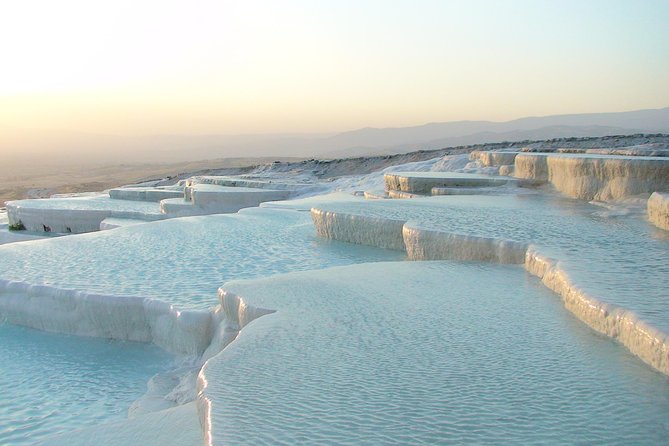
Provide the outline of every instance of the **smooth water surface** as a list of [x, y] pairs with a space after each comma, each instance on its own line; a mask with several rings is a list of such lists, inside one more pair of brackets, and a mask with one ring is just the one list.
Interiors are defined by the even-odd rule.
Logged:
[[318, 239], [308, 212], [254, 208], [238, 214], [219, 215], [183, 218], [126, 227], [95, 233], [68, 236], [53, 240], [32, 242], [28, 244], [0, 247], [0, 279], [106, 295], [150, 297], [173, 303], [181, 308], [204, 309], [218, 304], [217, 290], [224, 282], [232, 279], [262, 277], [295, 270], [305, 270], [370, 261], [402, 259], [402, 253]]
[[31, 199], [21, 200], [13, 202], [23, 207], [34, 209], [54, 209], [67, 211], [70, 210], [89, 210], [102, 211], [107, 210], [121, 212], [133, 212], [149, 214], [160, 214], [159, 204], [152, 202], [113, 199], [106, 195], [79, 197], [41, 199]]
[[225, 288], [245, 298], [250, 304], [278, 310], [244, 327], [239, 338], [206, 366], [207, 395], [213, 397], [213, 438], [221, 444], [580, 444], [652, 445], [669, 443], [669, 379], [644, 365], [618, 344], [593, 332], [564, 309], [560, 299], [518, 266], [441, 262], [401, 262], [358, 265], [227, 284]]
[[109, 421], [124, 419], [131, 404], [146, 392], [148, 379], [156, 373], [168, 370], [172, 364], [173, 357], [151, 345], [61, 335], [41, 332], [21, 327], [0, 324], [0, 444], [23, 445], [32, 444], [47, 436], [95, 425]]
[[338, 212], [407, 220], [410, 226], [464, 235], [504, 239], [536, 245], [542, 253], [549, 255], [560, 261], [575, 283], [596, 298], [630, 309], [655, 326], [669, 333], [669, 290], [666, 285], [669, 280], [669, 235], [646, 221], [643, 215], [627, 212], [623, 209], [611, 209], [546, 193], [525, 195], [483, 196], [453, 196], [406, 200], [385, 200], [360, 203], [324, 204], [322, 209]]

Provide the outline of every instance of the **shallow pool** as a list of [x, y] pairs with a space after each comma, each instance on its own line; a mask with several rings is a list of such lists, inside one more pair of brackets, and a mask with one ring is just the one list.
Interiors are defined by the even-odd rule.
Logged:
[[278, 310], [251, 323], [232, 344], [204, 368], [205, 396], [212, 398], [212, 436], [217, 444], [454, 444], [666, 444], [669, 433], [669, 379], [644, 365], [618, 344], [593, 332], [569, 313], [556, 295], [518, 266], [439, 261], [365, 264], [228, 284], [224, 288], [245, 298], [247, 303]]
[[643, 215], [627, 212], [624, 208], [613, 209], [578, 201], [547, 193], [520, 195], [482, 196], [453, 196], [406, 200], [380, 200], [358, 203], [324, 204], [321, 209], [337, 212], [408, 220], [409, 226], [463, 235], [504, 239], [535, 245], [544, 253], [562, 262], [563, 268], [577, 285], [594, 297], [632, 310], [642, 318], [669, 333], [669, 295], [666, 284], [669, 279], [669, 234], [649, 224]]
[[32, 444], [48, 436], [125, 418], [130, 405], [146, 392], [148, 379], [156, 373], [168, 370], [173, 364], [173, 356], [166, 353], [151, 345], [69, 336], [42, 332], [20, 327], [0, 324], [0, 444], [25, 445]]
[[120, 228], [109, 231], [63, 237], [56, 239], [0, 247], [0, 279], [113, 296], [134, 296], [155, 298], [172, 303], [181, 308], [203, 309], [217, 305], [217, 288], [227, 280], [260, 277], [296, 270], [320, 269], [331, 266], [382, 260], [397, 260], [403, 258], [403, 253], [325, 240], [316, 237], [309, 212], [256, 208], [237, 214], [182, 218]]
[[8, 202], [20, 207], [35, 209], [41, 209], [71, 211], [74, 210], [85, 211], [89, 210], [96, 211], [131, 212], [137, 213], [152, 214], [158, 216], [160, 213], [159, 207], [157, 203], [138, 201], [115, 199], [110, 198], [107, 194], [102, 195], [78, 197], [57, 198], [43, 199], [30, 199]]

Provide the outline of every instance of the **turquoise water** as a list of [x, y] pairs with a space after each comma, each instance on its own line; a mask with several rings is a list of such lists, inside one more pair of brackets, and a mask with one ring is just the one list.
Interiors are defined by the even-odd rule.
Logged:
[[321, 209], [350, 213], [408, 220], [410, 226], [472, 236], [497, 238], [537, 245], [542, 253], [549, 255], [560, 261], [575, 283], [596, 298], [630, 309], [654, 326], [669, 332], [669, 294], [666, 285], [669, 280], [669, 235], [645, 221], [646, 217], [548, 194], [534, 194], [491, 196], [453, 196], [406, 200], [386, 200], [361, 203], [324, 204]]
[[[205, 309], [217, 304], [216, 289], [231, 279], [251, 279], [226, 286], [253, 305], [278, 310], [244, 327], [239, 338], [207, 366], [215, 441], [242, 444], [669, 444], [669, 380], [640, 362], [619, 345], [592, 332], [564, 309], [559, 298], [517, 266], [440, 262], [360, 263], [404, 259], [402, 253], [318, 239], [308, 212], [252, 208], [239, 214], [175, 219], [95, 233], [0, 247], [0, 279], [100, 294], [153, 297], [187, 308]], [[531, 194], [527, 196], [451, 197], [326, 205], [328, 209], [411, 220], [412, 225], [468, 235], [503, 238], [540, 245], [542, 251], [562, 260], [576, 282], [595, 296], [632, 309], [661, 329], [668, 327], [669, 305], [665, 286], [669, 273], [669, 238], [639, 217], [561, 198]], [[28, 444], [45, 436], [125, 417], [128, 406], [145, 392], [148, 377], [169, 367], [172, 358], [152, 346], [55, 335], [0, 325], [0, 444]], [[350, 267], [321, 270], [342, 264]]]
[[564, 309], [561, 300], [518, 266], [440, 262], [403, 262], [370, 264], [278, 276], [274, 278], [228, 284], [225, 288], [244, 297], [250, 304], [278, 310], [244, 328], [239, 338], [204, 369], [208, 384], [207, 395], [213, 397], [213, 438], [223, 444], [591, 444], [642, 445], [669, 444], [669, 378], [651, 370], [613, 341], [594, 333]]
[[132, 226], [96, 233], [76, 235], [27, 244], [0, 246], [0, 279], [106, 295], [151, 297], [172, 303], [181, 308], [205, 309], [218, 304], [217, 289], [227, 280], [260, 277], [296, 270], [320, 269], [325, 267], [380, 260], [397, 260], [403, 257], [400, 253], [320, 239], [316, 237], [309, 213], [286, 210], [255, 209], [237, 214], [183, 218]]
[[30, 445], [50, 435], [87, 427], [109, 421], [124, 419], [131, 404], [146, 392], [147, 381], [156, 373], [168, 370], [173, 362], [173, 357], [153, 346], [93, 338], [84, 338], [41, 332], [25, 328], [0, 324], [0, 445]]
[[28, 199], [13, 202], [27, 208], [37, 209], [76, 210], [107, 210], [121, 212], [131, 212], [142, 213], [159, 216], [160, 212], [158, 203], [138, 201], [111, 199], [106, 195], [86, 197], [53, 198], [49, 199]]

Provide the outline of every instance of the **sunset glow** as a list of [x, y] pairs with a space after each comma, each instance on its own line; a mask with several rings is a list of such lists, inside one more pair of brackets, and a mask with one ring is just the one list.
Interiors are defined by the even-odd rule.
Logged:
[[522, 116], [578, 112], [616, 111], [667, 106], [669, 97], [665, 74], [669, 71], [669, 30], [664, 25], [669, 17], [669, 4], [661, 1], [622, 2], [592, 1], [443, 2], [439, 1], [401, 2], [218, 1], [94, 2], [68, 0], [63, 2], [34, 1], [1, 3], [0, 32], [4, 69], [0, 71], [0, 120], [3, 126], [121, 134], [200, 133], [327, 132], [366, 126], [398, 126], [459, 119], [509, 119]]

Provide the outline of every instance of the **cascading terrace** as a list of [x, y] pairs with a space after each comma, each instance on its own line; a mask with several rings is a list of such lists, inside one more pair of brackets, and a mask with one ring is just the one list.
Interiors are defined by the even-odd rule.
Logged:
[[[640, 312], [642, 318], [628, 308], [628, 302], [622, 301], [617, 305], [616, 295], [606, 295], [603, 291], [582, 289], [571, 277], [573, 269], [563, 267], [565, 263], [553, 259], [571, 260], [578, 252], [570, 252], [569, 245], [597, 243], [597, 231], [610, 230], [588, 216], [578, 219], [560, 217], [541, 197], [531, 195], [521, 199], [514, 197], [450, 197], [440, 202], [436, 198], [411, 200], [402, 204], [384, 202], [332, 205], [313, 208], [311, 213], [319, 236], [336, 240], [404, 250], [410, 260], [449, 260], [520, 264], [530, 273], [538, 277], [549, 288], [561, 296], [567, 309], [595, 330], [617, 340], [645, 362], [665, 374], [669, 375], [669, 339], [664, 328], [646, 320], [651, 313], [660, 312], [659, 319], [650, 319], [661, 325], [668, 310], [660, 296], [649, 295], [650, 302], [643, 299], [644, 289], [636, 290], [640, 296], [635, 309], [638, 311], [647, 305], [647, 313]], [[645, 276], [636, 279], [642, 281], [649, 275], [649, 287], [661, 277], [662, 257], [657, 258], [669, 245], [666, 241], [653, 239], [640, 234], [630, 242], [639, 244], [640, 261], [647, 265]], [[616, 265], [609, 259], [612, 272], [609, 282], [623, 284], [630, 276], [629, 270], [625, 275], [625, 265]], [[604, 264], [613, 254], [603, 246], [600, 253], [592, 252], [577, 260]], [[596, 212], [597, 208], [581, 205], [576, 210], [582, 212]], [[564, 236], [567, 243], [551, 243], [548, 238]], [[632, 231], [626, 232], [624, 228], [615, 230], [628, 237], [635, 235]], [[623, 277], [613, 278], [617, 269], [621, 271]], [[550, 233], [550, 237], [540, 235], [541, 229]], [[523, 240], [537, 240], [532, 246]], [[656, 288], [663, 290], [660, 278]], [[588, 284], [589, 280], [581, 278], [580, 282]], [[607, 236], [616, 236], [608, 231]], [[606, 273], [597, 273], [603, 278]], [[493, 216], [499, 222], [492, 222]]]
[[[552, 177], [534, 162], [535, 174], [523, 179], [463, 173], [389, 173], [385, 180], [388, 191], [365, 193], [373, 201], [342, 194], [280, 202], [230, 215], [181, 218], [123, 227], [108, 231], [0, 248], [5, 264], [0, 266], [0, 312], [4, 322], [51, 331], [154, 344], [173, 354], [191, 357], [198, 381], [181, 380], [187, 395], [169, 396], [183, 409], [139, 401], [132, 410], [160, 410], [168, 421], [196, 411], [205, 444], [356, 440], [361, 442], [392, 438], [408, 442], [480, 442], [504, 433], [521, 442], [553, 441], [574, 434], [573, 442], [619, 439], [620, 432], [580, 429], [578, 422], [591, 414], [600, 422], [624, 426], [632, 441], [642, 441], [660, 417], [650, 411], [634, 415], [638, 392], [615, 392], [634, 381], [620, 367], [631, 367], [617, 350], [582, 335], [544, 295], [560, 294], [564, 307], [594, 330], [612, 338], [662, 374], [669, 375], [669, 305], [663, 293], [669, 240], [641, 219], [637, 211], [573, 201], [536, 186]], [[206, 201], [209, 193], [250, 206], [241, 196], [276, 200], [294, 193], [294, 183], [275, 189], [276, 182], [203, 177], [198, 184], [184, 184], [185, 194]], [[472, 155], [491, 172], [503, 163], [506, 172], [523, 172], [517, 152]], [[565, 407], [582, 407], [573, 414], [557, 414], [543, 402], [571, 398], [576, 385], [585, 385], [593, 394], [565, 402]], [[532, 407], [535, 424], [504, 421], [505, 401], [520, 407]], [[644, 373], [656, 407], [664, 407], [664, 377], [648, 369]], [[144, 193], [140, 190], [121, 191], [130, 199], [168, 200], [174, 189]], [[656, 193], [647, 205], [650, 219], [662, 209], [665, 194]], [[483, 393], [494, 417], [471, 420], [482, 413], [475, 396]], [[599, 399], [624, 407], [622, 419], [611, 415]], [[608, 361], [601, 387], [587, 377], [598, 376], [599, 360]], [[641, 184], [628, 181], [597, 182], [606, 191], [618, 190], [609, 184]], [[536, 381], [516, 381], [516, 377], [537, 372]], [[645, 267], [633, 270], [626, 258], [632, 257]], [[515, 360], [505, 362], [496, 357], [498, 350]], [[456, 388], [469, 398], [457, 404]], [[147, 418], [148, 425], [158, 426], [160, 417]], [[519, 266], [539, 280], [526, 280]], [[527, 386], [534, 386], [535, 394], [522, 395]], [[482, 382], [496, 390], [480, 392]], [[125, 258], [121, 270], [113, 261]], [[52, 444], [68, 444], [76, 436]], [[656, 178], [647, 187], [661, 187]], [[210, 299], [219, 285], [218, 300]], [[555, 383], [556, 395], [546, 383]], [[160, 392], [145, 399], [162, 398]]]

